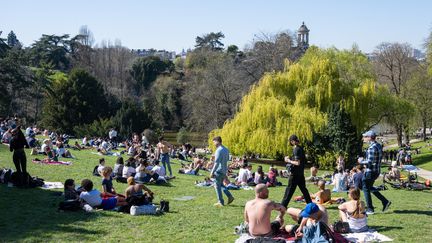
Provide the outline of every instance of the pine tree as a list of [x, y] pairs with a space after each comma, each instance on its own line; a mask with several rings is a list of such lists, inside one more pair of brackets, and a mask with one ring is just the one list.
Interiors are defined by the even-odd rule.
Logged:
[[21, 45], [18, 39], [17, 38], [16, 34], [12, 31], [8, 34], [7, 41], [8, 46], [12, 48], [13, 47], [17, 47]]

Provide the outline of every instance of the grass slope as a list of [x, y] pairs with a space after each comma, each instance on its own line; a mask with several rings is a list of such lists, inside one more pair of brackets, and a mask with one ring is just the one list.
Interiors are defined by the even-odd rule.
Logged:
[[[26, 241], [30, 242], [73, 241], [122, 241], [131, 242], [135, 241], [148, 242], [232, 242], [237, 238], [233, 233], [233, 227], [239, 224], [243, 219], [244, 204], [255, 196], [253, 191], [234, 191], [235, 200], [232, 205], [219, 209], [212, 206], [216, 201], [215, 193], [213, 188], [201, 188], [194, 186], [194, 180], [201, 180], [209, 174], [203, 171], [203, 176], [180, 175], [176, 173], [177, 178], [173, 180], [171, 186], [149, 186], [156, 194], [156, 202], [162, 199], [166, 199], [170, 201], [171, 212], [161, 216], [133, 216], [107, 211], [100, 211], [92, 213], [78, 212], [57, 212], [58, 202], [62, 200], [54, 191], [38, 189], [24, 189], [10, 188], [5, 185], [0, 185], [0, 214], [2, 218], [0, 222], [0, 241]], [[432, 192], [417, 192], [391, 189], [382, 193], [394, 203], [388, 213], [377, 213], [369, 218], [369, 225], [398, 242], [428, 242], [432, 237], [431, 225], [432, 205]], [[91, 175], [92, 169], [98, 162], [100, 156], [92, 154], [89, 150], [72, 152], [78, 159], [72, 159], [73, 165], [69, 166], [39, 165], [29, 161], [36, 156], [28, 156], [28, 170], [31, 175], [41, 177], [48, 181], [63, 181], [68, 178], [74, 178], [78, 184], [84, 178], [92, 178], [96, 188], [100, 190], [101, 184], [100, 178]], [[6, 146], [0, 144], [0, 167], [12, 167], [11, 154]], [[270, 198], [276, 201], [280, 201], [283, 195], [285, 187], [270, 188]], [[332, 223], [337, 217], [337, 206], [333, 205], [328, 208]], [[173, 198], [194, 195], [195, 199], [188, 201], [177, 201]], [[113, 182], [118, 192], [123, 192], [126, 185]], [[106, 156], [107, 165], [113, 166], [115, 162], [115, 157]], [[175, 172], [179, 169], [179, 161], [173, 161], [173, 168]], [[317, 188], [313, 185], [308, 185], [310, 192], [315, 192]], [[303, 204], [291, 203], [292, 207], [303, 207]], [[374, 204], [380, 209], [379, 201], [374, 197]], [[333, 196], [346, 196], [346, 194], [339, 193]], [[294, 195], [300, 195], [298, 189]], [[286, 179], [281, 180], [286, 186]], [[269, 166], [263, 165], [266, 170]]]

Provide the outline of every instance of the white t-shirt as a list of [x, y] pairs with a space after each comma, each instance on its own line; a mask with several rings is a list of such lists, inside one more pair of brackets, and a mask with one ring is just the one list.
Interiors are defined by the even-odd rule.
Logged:
[[158, 165], [157, 165], [153, 167], [152, 170], [152, 171], [156, 173], [160, 176], [166, 176], [166, 173], [165, 168]]
[[132, 167], [124, 166], [123, 171], [123, 177], [127, 178], [131, 176], [132, 176], [133, 173], [136, 173], [135, 169]]
[[98, 190], [94, 189], [89, 192], [81, 192], [80, 197], [80, 199], [84, 200], [86, 202], [91, 206], [93, 207], [101, 205], [102, 201], [102, 199]]
[[41, 152], [45, 152], [46, 148], [48, 145], [44, 143], [45, 144], [42, 144], [41, 148]]
[[103, 169], [106, 167], [102, 165], [99, 165], [97, 170], [99, 174], [101, 174]]
[[238, 183], [247, 183], [248, 176], [248, 172], [247, 169], [240, 168], [239, 173], [237, 180]]

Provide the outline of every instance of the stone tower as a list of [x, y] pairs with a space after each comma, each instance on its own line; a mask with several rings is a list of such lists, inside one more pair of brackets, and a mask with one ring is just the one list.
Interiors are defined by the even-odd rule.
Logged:
[[304, 23], [304, 21], [298, 30], [297, 33], [297, 39], [298, 47], [305, 50], [309, 47], [309, 31], [310, 31]]

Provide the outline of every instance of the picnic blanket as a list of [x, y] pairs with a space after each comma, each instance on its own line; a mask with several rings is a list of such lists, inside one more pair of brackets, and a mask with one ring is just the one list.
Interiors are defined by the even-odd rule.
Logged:
[[48, 159], [44, 159], [42, 160], [32, 160], [32, 162], [40, 164], [57, 165], [70, 165], [73, 163], [69, 161], [56, 161]]
[[[239, 238], [234, 242], [237, 243], [242, 243], [246, 242], [246, 241], [251, 239], [255, 239], [256, 238], [248, 234], [242, 233]], [[285, 240], [286, 243], [294, 243], [295, 241], [295, 237], [290, 237], [287, 235], [281, 235], [277, 237], [272, 238], [278, 240], [280, 239]]]
[[99, 152], [90, 152], [93, 154], [101, 156], [117, 156], [117, 157], [121, 156], [121, 154], [117, 152], [108, 152], [107, 154], [103, 154]]
[[359, 233], [355, 233], [343, 234], [344, 238], [351, 242], [384, 242], [393, 241], [393, 240], [384, 235], [377, 232], [372, 229], [371, 229], [367, 232]]
[[411, 165], [404, 165], [403, 164], [402, 169], [410, 172], [416, 172], [420, 171], [419, 168], [415, 167], [417, 166]]
[[44, 185], [41, 187], [44, 189], [63, 189], [64, 187], [63, 183], [59, 182], [44, 182]]

